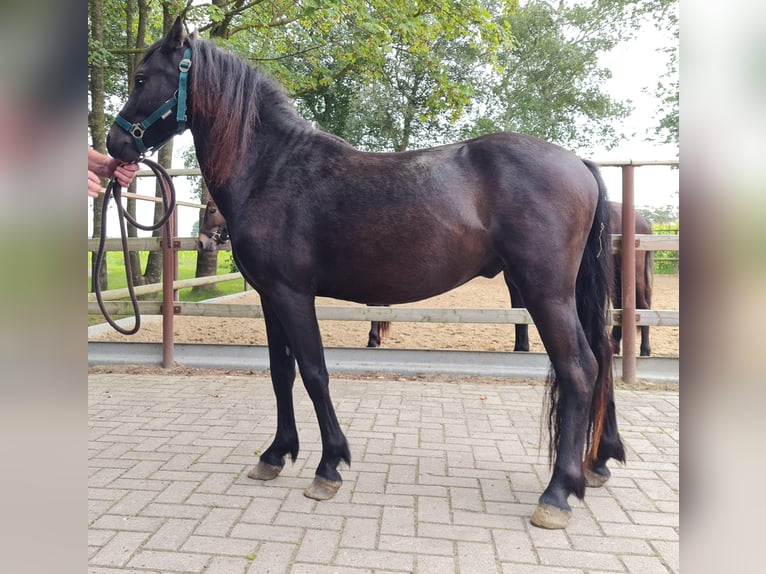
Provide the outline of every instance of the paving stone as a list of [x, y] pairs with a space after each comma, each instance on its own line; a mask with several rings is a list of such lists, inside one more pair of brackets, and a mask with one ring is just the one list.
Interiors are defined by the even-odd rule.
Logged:
[[459, 541], [457, 543], [457, 551], [459, 570], [460, 574], [487, 574], [496, 573], [498, 569], [495, 558], [494, 546], [490, 543], [478, 543]]
[[292, 558], [296, 550], [296, 545], [292, 544], [272, 542], [262, 544], [255, 555], [255, 557], [247, 571], [248, 574], [284, 574], [290, 571]]
[[130, 532], [126, 531], [116, 533], [102, 549], [93, 556], [91, 562], [96, 565], [120, 566], [126, 563], [131, 556], [139, 549], [141, 545], [148, 537], [147, 533], [139, 532]]
[[136, 568], [152, 568], [160, 570], [164, 572], [170, 571], [175, 572], [187, 572], [191, 573], [202, 572], [211, 557], [199, 554], [145, 550], [141, 552], [131, 560], [128, 566]]
[[343, 532], [340, 544], [342, 547], [355, 548], [363, 548], [372, 549], [376, 549], [379, 529], [378, 520], [374, 519], [356, 518], [352, 517], [347, 519]]

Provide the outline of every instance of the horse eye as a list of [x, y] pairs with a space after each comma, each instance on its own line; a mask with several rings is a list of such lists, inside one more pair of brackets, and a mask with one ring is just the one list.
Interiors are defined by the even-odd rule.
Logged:
[[209, 211], [210, 214], [214, 214], [217, 213], [217, 209], [213, 208], [210, 208]]
[[135, 79], [134, 83], [136, 87], [142, 86], [146, 83], [146, 78], [143, 76], [137, 76]]

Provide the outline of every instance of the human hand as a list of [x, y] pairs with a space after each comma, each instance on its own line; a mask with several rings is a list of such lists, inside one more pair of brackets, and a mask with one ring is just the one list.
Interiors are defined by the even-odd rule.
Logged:
[[127, 187], [132, 182], [139, 167], [137, 163], [126, 164], [117, 166], [114, 171], [114, 175], [116, 176], [118, 183], [124, 187]]
[[88, 169], [88, 196], [95, 198], [98, 197], [99, 193], [103, 193], [104, 189], [101, 185], [101, 181], [98, 175], [92, 171]]

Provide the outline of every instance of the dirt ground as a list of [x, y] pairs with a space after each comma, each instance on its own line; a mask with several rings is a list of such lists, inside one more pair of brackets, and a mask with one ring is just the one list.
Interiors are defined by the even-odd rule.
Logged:
[[[444, 324], [395, 322], [383, 344], [386, 348], [511, 351], [514, 343], [514, 326], [505, 324]], [[263, 319], [243, 319], [176, 316], [174, 323], [175, 341], [181, 343], [217, 343], [267, 345]], [[501, 274], [492, 279], [478, 278], [446, 294], [404, 306], [425, 307], [504, 308], [510, 307], [509, 296]], [[364, 347], [367, 342], [370, 323], [353, 321], [322, 321], [320, 325], [324, 345], [330, 347]], [[677, 310], [679, 306], [679, 287], [678, 276], [654, 275], [653, 308], [660, 310]], [[679, 356], [679, 327], [656, 327], [649, 330], [653, 356]], [[90, 338], [91, 340], [153, 342], [161, 342], [161, 322], [143, 316], [141, 330], [133, 336], [124, 336], [112, 330]], [[534, 326], [530, 326], [530, 346], [532, 351], [545, 351]], [[231, 303], [258, 304], [260, 300], [255, 292], [249, 292]], [[318, 298], [317, 305], [355, 305], [356, 304], [330, 299]], [[641, 339], [637, 335], [637, 346]]]

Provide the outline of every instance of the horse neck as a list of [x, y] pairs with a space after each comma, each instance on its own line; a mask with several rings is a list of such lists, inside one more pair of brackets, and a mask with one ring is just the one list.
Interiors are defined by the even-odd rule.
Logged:
[[[189, 126], [193, 136], [200, 166], [211, 188], [220, 187], [225, 182], [215, 176], [223, 171], [228, 177], [243, 177], [242, 169], [252, 177], [252, 170], [265, 162], [258, 161], [266, 154], [273, 155], [278, 147], [291, 140], [294, 134], [313, 131], [311, 125], [297, 114], [291, 102], [276, 82], [252, 68], [242, 80], [247, 84], [249, 97], [240, 99], [235, 106], [222, 93], [206, 92], [206, 106], [194, 107]], [[246, 128], [235, 126], [227, 132], [219, 123], [228, 119], [235, 121], [247, 114], [251, 119]], [[221, 110], [227, 111], [221, 115]]]

